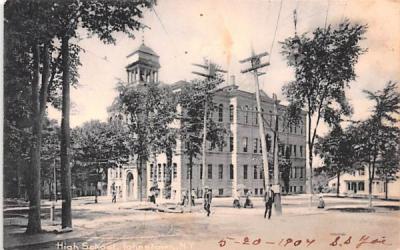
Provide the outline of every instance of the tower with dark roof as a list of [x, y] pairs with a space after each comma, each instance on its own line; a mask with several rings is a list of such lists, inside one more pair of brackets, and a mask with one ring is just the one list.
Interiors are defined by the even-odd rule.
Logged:
[[160, 67], [159, 60], [159, 56], [150, 48], [143, 43], [136, 50], [127, 56], [129, 63], [126, 67], [127, 75], [127, 79], [128, 83], [137, 84], [143, 83], [144, 84], [154, 82], [158, 82], [158, 71]]

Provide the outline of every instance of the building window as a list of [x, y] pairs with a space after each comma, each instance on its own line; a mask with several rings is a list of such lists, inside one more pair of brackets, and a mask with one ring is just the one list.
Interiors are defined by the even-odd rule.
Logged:
[[234, 148], [234, 139], [235, 138], [231, 137], [230, 136], [229, 141], [230, 152], [233, 152]]
[[253, 143], [254, 151], [252, 152], [257, 153], [258, 149], [258, 138], [254, 138], [253, 141]]
[[296, 135], [297, 131], [297, 126], [294, 126], [294, 132]]
[[234, 118], [234, 107], [235, 106], [231, 105], [229, 107], [229, 118], [230, 122], [233, 122]]
[[243, 140], [243, 152], [247, 152], [248, 150], [248, 137], [244, 137]]
[[203, 166], [204, 165], [200, 164], [200, 179], [204, 178], [203, 177]]
[[300, 156], [301, 157], [303, 157], [303, 146], [299, 146]]
[[294, 178], [297, 178], [298, 176], [298, 167], [295, 167], [294, 170]]
[[352, 190], [351, 187], [352, 187], [350, 182], [347, 182], [347, 190]]
[[219, 152], [223, 152], [224, 142], [224, 141], [218, 145]]
[[153, 178], [154, 176], [154, 169], [153, 164], [150, 164], [150, 178]]
[[292, 126], [289, 126], [290, 133], [294, 132], [293, 131], [293, 130]]
[[249, 109], [247, 105], [245, 107], [245, 124], [248, 124], [248, 113], [249, 115], [248, 109]]
[[219, 179], [223, 179], [223, 166], [221, 163], [218, 167], [218, 173]]
[[284, 156], [284, 145], [280, 144], [278, 146], [278, 155], [280, 156]]
[[293, 151], [294, 157], [297, 157], [297, 146], [295, 145], [293, 145]]
[[165, 181], [166, 177], [166, 164], [163, 164], [163, 178]]
[[223, 194], [223, 189], [219, 189], [219, 195], [222, 196]]
[[289, 191], [292, 192], [293, 192], [293, 188], [294, 187], [290, 186]]
[[230, 179], [233, 179], [234, 177], [234, 168], [233, 164], [230, 164]]
[[300, 178], [303, 178], [304, 177], [303, 172], [304, 172], [304, 168], [300, 168]]
[[255, 188], [255, 195], [258, 195], [258, 188]]
[[208, 164], [208, 179], [212, 179], [212, 164]]
[[260, 195], [263, 195], [263, 188], [260, 188]]
[[175, 163], [173, 163], [173, 177], [176, 178], [177, 178], [177, 164]]
[[248, 165], [243, 165], [243, 178], [246, 179], [247, 179], [248, 167]]
[[300, 132], [302, 136], [303, 133], [303, 126], [300, 127], [301, 131]]
[[161, 164], [158, 164], [158, 177], [157, 175], [159, 182], [161, 179]]
[[257, 172], [257, 165], [254, 165], [254, 179], [257, 179], [257, 175], [258, 177]]
[[257, 107], [254, 108], [255, 112], [254, 111], [255, 114], [255, 124], [258, 125], [258, 111]]
[[359, 182], [358, 185], [358, 190], [360, 191], [364, 191], [364, 182]]
[[260, 179], [263, 179], [264, 177], [264, 171], [262, 166], [260, 170], [260, 176], [259, 174]]
[[297, 189], [297, 186], [293, 186], [293, 192], [297, 192], [296, 187]]
[[361, 176], [365, 175], [365, 173], [364, 169], [360, 169], [359, 172], [360, 177]]
[[271, 148], [272, 142], [271, 136], [268, 134], [264, 137], [266, 138], [266, 142], [267, 152], [270, 152]]
[[220, 104], [218, 108], [218, 121], [221, 122], [223, 121], [223, 104]]
[[303, 192], [303, 186], [299, 186], [300, 190], [300, 192]]

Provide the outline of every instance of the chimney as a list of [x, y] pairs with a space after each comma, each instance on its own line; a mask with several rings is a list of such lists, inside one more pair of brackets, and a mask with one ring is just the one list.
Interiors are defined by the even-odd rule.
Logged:
[[231, 75], [230, 78], [230, 84], [234, 86], [235, 86], [235, 75]]

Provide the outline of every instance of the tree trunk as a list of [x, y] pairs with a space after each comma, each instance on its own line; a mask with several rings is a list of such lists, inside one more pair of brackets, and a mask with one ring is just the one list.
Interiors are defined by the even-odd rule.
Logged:
[[16, 165], [16, 193], [17, 191], [16, 196], [17, 198], [21, 198], [21, 186], [20, 169], [20, 161], [18, 158], [15, 163]]
[[372, 180], [373, 179], [369, 178], [369, 194], [368, 198], [369, 202], [369, 206], [371, 209], [372, 205]]
[[340, 191], [340, 171], [337, 171], [337, 192], [336, 197], [339, 197]]
[[[188, 168], [189, 174], [189, 189], [187, 193], [188, 194], [189, 206], [189, 212], [193, 211], [192, 210], [192, 193], [191, 195], [192, 189], [192, 170], [193, 160], [193, 156], [194, 155], [190, 154], [189, 159], [189, 170]], [[204, 172], [204, 167], [203, 170]]]
[[32, 234], [41, 232], [41, 225], [40, 210], [41, 206], [40, 201], [41, 201], [40, 190], [40, 158], [41, 136], [41, 130], [40, 107], [39, 99], [40, 69], [40, 49], [37, 43], [33, 46], [34, 74], [32, 85], [32, 111], [33, 117], [32, 138], [31, 153], [30, 172], [29, 177], [30, 175], [29, 189], [29, 201], [30, 201], [28, 217], [28, 223], [26, 233]]
[[98, 190], [99, 176], [99, 172], [100, 172], [98, 168], [96, 170], [96, 174], [95, 189], [95, 203], [98, 203]]
[[372, 205], [372, 179], [373, 181], [371, 170], [371, 163], [369, 163], [368, 170], [368, 175], [369, 173], [368, 180], [368, 196], [369, 206], [371, 209]]
[[49, 181], [48, 185], [49, 187], [48, 191], [49, 189], [49, 201], [52, 201], [52, 181]]
[[140, 156], [139, 157], [139, 161], [138, 176], [139, 193], [139, 200], [142, 201], [142, 160]]
[[308, 161], [309, 173], [308, 179], [309, 185], [308, 183], [309, 187], [310, 201], [309, 206], [312, 207], [313, 187], [312, 181], [313, 175], [313, 170], [312, 166], [313, 164], [312, 162], [313, 158], [313, 154], [312, 149], [313, 147], [311, 139], [311, 121], [310, 106], [308, 109], [307, 120], [306, 129], [307, 127], [306, 143], [307, 144], [306, 147], [308, 150], [308, 159], [306, 155], [306, 166], [307, 164], [307, 159]]
[[312, 164], [313, 158], [312, 147], [310, 143], [309, 146], [309, 175], [310, 173], [309, 180], [309, 184], [310, 200], [310, 206], [312, 206], [313, 190], [313, 181], [312, 183], [313, 175], [313, 162]]
[[168, 191], [170, 199], [172, 199], [172, 184], [173, 172], [172, 161], [173, 153], [171, 148], [169, 146], [166, 150], [167, 166], [167, 173], [168, 173], [167, 177], [170, 177], [167, 179], [166, 186], [168, 187]]
[[61, 175], [62, 197], [62, 228], [72, 228], [71, 207], [71, 173], [69, 156], [70, 154], [70, 127], [69, 123], [70, 111], [70, 66], [69, 43], [69, 37], [65, 36], [62, 39], [61, 54], [62, 52], [62, 68], [63, 72], [62, 79], [62, 109], [61, 132], [61, 145], [60, 149], [61, 155], [60, 154], [61, 162]]
[[385, 200], [388, 200], [388, 177], [386, 174], [385, 179]]

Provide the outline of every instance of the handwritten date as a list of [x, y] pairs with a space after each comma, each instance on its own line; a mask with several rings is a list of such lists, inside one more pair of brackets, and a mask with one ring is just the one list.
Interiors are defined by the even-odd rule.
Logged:
[[[219, 247], [224, 247], [229, 245], [226, 244], [238, 244], [250, 246], [270, 245], [274, 245], [285, 248], [286, 247], [300, 247], [298, 246], [308, 247], [313, 244], [317, 242], [317, 240], [312, 238], [299, 239], [289, 238], [284, 238], [279, 241], [267, 241], [260, 238], [256, 238], [252, 239], [246, 236], [240, 239], [231, 237], [227, 237], [218, 241]], [[386, 242], [385, 236], [378, 238], [372, 238], [366, 235], [362, 235], [358, 241], [353, 239], [353, 236], [341, 237], [343, 236], [336, 236], [333, 240], [328, 243], [328, 246], [333, 247], [340, 247], [349, 245], [354, 244], [355, 248], [360, 248], [365, 245], [391, 245]]]

